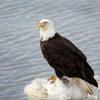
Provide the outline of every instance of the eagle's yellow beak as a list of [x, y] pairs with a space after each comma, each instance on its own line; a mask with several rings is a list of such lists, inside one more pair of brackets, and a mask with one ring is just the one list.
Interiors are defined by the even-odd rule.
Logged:
[[38, 26], [39, 28], [45, 26], [47, 25], [43, 23], [41, 21]]

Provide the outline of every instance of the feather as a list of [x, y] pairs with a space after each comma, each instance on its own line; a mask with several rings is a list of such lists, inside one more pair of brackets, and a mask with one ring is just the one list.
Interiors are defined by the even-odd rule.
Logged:
[[88, 94], [92, 95], [96, 93], [96, 91], [95, 87], [91, 84], [77, 77], [75, 78], [76, 77], [72, 78], [75, 83], [75, 80], [77, 84], [81, 86], [82, 86], [82, 87], [86, 93], [90, 93]]

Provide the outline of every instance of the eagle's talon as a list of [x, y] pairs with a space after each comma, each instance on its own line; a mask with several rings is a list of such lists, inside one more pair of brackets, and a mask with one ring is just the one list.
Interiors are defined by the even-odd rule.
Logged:
[[50, 84], [54, 83], [54, 82], [53, 80]]
[[50, 83], [54, 83], [56, 81], [57, 77], [56, 76], [53, 76], [47, 80], [54, 80]]
[[49, 78], [48, 81], [51, 80], [53, 80], [53, 76]]
[[62, 80], [66, 80], [67, 79], [62, 77]]

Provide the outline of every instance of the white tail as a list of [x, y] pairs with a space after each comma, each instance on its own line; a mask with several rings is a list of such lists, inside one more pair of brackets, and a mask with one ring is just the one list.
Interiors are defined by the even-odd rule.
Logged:
[[76, 83], [79, 85], [81, 85], [85, 92], [91, 94], [89, 95], [95, 94], [96, 90], [94, 86], [91, 84], [79, 78], [77, 78], [74, 77], [72, 78], [74, 83], [76, 80]]

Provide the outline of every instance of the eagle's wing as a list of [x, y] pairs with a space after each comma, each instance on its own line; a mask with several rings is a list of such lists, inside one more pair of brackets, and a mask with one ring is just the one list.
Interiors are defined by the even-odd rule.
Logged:
[[75, 46], [72, 42], [65, 38], [61, 36], [64, 40], [62, 40], [67, 42], [64, 42], [68, 44], [64, 44], [67, 46], [68, 46], [68, 47], [71, 51], [72, 53], [80, 57], [85, 60], [87, 60], [87, 59], [84, 53]]

